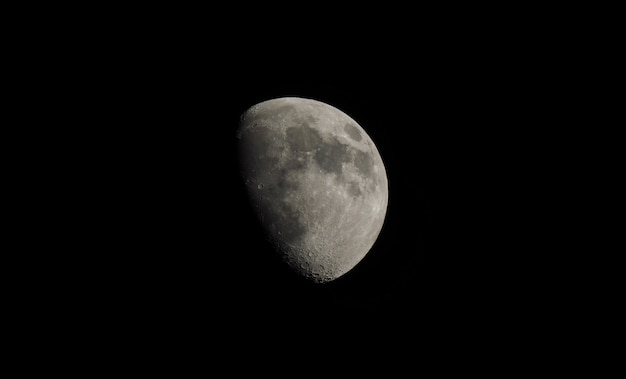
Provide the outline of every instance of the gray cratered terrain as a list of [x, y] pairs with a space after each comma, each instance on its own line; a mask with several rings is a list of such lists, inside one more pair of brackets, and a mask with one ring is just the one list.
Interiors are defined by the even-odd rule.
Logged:
[[339, 109], [317, 100], [294, 97], [283, 97], [262, 102], [251, 107], [242, 116], [237, 133], [241, 173], [252, 205], [272, 245], [295, 272], [317, 283], [331, 281], [345, 274], [358, 264], [373, 246], [381, 230], [386, 214], [388, 198], [388, 186], [386, 172], [380, 154], [371, 139], [360, 125]]

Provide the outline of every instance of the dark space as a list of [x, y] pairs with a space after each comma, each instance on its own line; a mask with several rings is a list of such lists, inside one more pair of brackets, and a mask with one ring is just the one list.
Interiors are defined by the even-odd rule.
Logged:
[[[240, 308], [250, 312], [296, 309], [334, 310], [353, 307], [384, 310], [428, 308], [448, 314], [482, 307], [493, 308], [511, 306], [511, 298], [520, 295], [522, 269], [533, 256], [522, 252], [525, 246], [516, 228], [521, 226], [532, 235], [532, 227], [511, 216], [523, 203], [513, 173], [516, 168], [507, 151], [516, 147], [514, 108], [493, 82], [427, 65], [418, 73], [382, 74], [369, 80], [321, 80], [277, 72], [262, 78], [215, 82], [210, 77], [183, 75], [180, 80], [185, 84], [159, 82], [146, 99], [136, 101], [138, 113], [149, 114], [149, 122], [120, 126], [118, 132], [129, 150], [120, 156], [116, 197], [111, 205], [121, 219], [114, 230], [121, 246], [118, 259], [126, 263], [118, 270], [125, 279], [124, 300], [160, 304], [203, 312], [226, 312]], [[235, 151], [235, 131], [241, 113], [258, 102], [280, 96], [302, 96], [324, 101], [346, 112], [366, 130], [378, 148], [386, 166], [389, 183], [389, 202], [386, 220], [376, 244], [361, 263], [341, 279], [322, 285], [314, 285], [292, 276], [274, 257], [249, 210], [238, 174]]]
[[[159, 42], [125, 58], [126, 65], [105, 65], [88, 85], [102, 89], [103, 99], [85, 108], [97, 121], [92, 152], [98, 158], [84, 169], [96, 174], [87, 196], [98, 223], [83, 225], [85, 242], [96, 246], [80, 275], [94, 285], [82, 288], [97, 313], [110, 320], [132, 320], [139, 329], [175, 325], [188, 332], [203, 328], [206, 319], [225, 328], [263, 330], [258, 317], [293, 320], [317, 315], [327, 321], [353, 309], [365, 317], [406, 317], [423, 330], [467, 331], [536, 318], [536, 309], [550, 307], [556, 295], [550, 276], [556, 261], [548, 256], [541, 237], [550, 232], [545, 220], [538, 222], [542, 188], [536, 168], [536, 141], [546, 139], [539, 105], [547, 95], [536, 92], [542, 71], [512, 60], [488, 65], [502, 55], [502, 50], [483, 49], [454, 38], [440, 37], [453, 44], [422, 43], [418, 50], [395, 54], [391, 47], [380, 64], [366, 47], [351, 60], [315, 62], [289, 57], [300, 64], [291, 67], [281, 60], [264, 59], [262, 67], [251, 64], [262, 53], [248, 50], [196, 49], [195, 41]], [[389, 184], [389, 202], [385, 224], [374, 247], [352, 271], [333, 282], [317, 286], [293, 275], [282, 265], [265, 240], [249, 208], [237, 170], [235, 133], [241, 113], [256, 103], [281, 96], [299, 96], [323, 101], [344, 111], [364, 128], [379, 150], [386, 167]]]
[[[25, 262], [23, 271], [7, 262], [8, 294], [21, 300], [5, 307], [14, 319], [24, 317], [24, 324], [13, 323], [18, 342], [10, 347], [22, 368], [36, 368], [126, 372], [171, 369], [177, 378], [187, 369], [210, 375], [314, 374], [316, 370], [339, 375], [344, 366], [352, 377], [359, 368], [372, 376], [391, 377], [458, 371], [462, 373], [531, 370], [534, 375], [548, 361], [561, 373], [563, 367], [579, 367], [571, 350], [584, 355], [588, 346], [580, 337], [581, 325], [602, 336], [586, 313], [605, 314], [580, 298], [599, 298], [606, 287], [595, 289], [588, 264], [600, 249], [575, 246], [588, 235], [584, 225], [604, 221], [582, 215], [581, 200], [603, 209], [602, 199], [579, 189], [589, 185], [604, 191], [600, 181], [588, 180], [579, 170], [597, 170], [590, 147], [604, 146], [607, 136], [589, 143], [583, 139], [602, 123], [596, 116], [583, 121], [587, 97], [600, 98], [598, 89], [584, 93], [582, 74], [588, 72], [593, 82], [617, 83], [581, 62], [597, 59], [580, 45], [599, 45], [605, 38], [595, 38], [585, 17], [569, 15], [567, 6], [549, 14], [544, 6], [509, 9], [474, 5], [362, 3], [352, 6], [293, 3], [286, 7], [264, 2], [256, 4], [201, 4], [202, 10], [168, 4], [143, 4], [62, 10], [63, 18], [36, 7], [19, 18], [8, 39], [21, 50], [8, 53], [7, 77], [21, 88], [7, 96], [24, 104], [6, 123], [28, 136], [19, 142], [7, 133], [6, 146], [19, 148], [6, 154], [9, 171], [22, 159], [38, 162], [5, 185], [25, 189], [26, 200], [6, 198], [40, 229], [22, 228], [21, 220], [7, 219], [21, 230], [17, 252]], [[267, 243], [251, 211], [238, 172], [235, 134], [241, 113], [256, 103], [285, 95], [321, 100], [347, 113], [368, 133], [381, 155], [388, 175], [389, 199], [385, 223], [373, 248], [353, 270], [335, 281], [317, 286], [289, 272]], [[318, 136], [308, 131], [291, 135], [293, 144], [308, 149]], [[321, 154], [315, 158], [328, 172], [342, 169], [332, 157]], [[37, 13], [47, 22], [36, 28], [37, 20], [21, 23]], [[577, 35], [559, 19], [582, 28]], [[293, 184], [286, 180], [278, 189], [287, 192]], [[361, 159], [358, 167], [366, 171], [370, 164]], [[339, 144], [333, 155], [346, 157]], [[10, 68], [24, 62], [24, 73]], [[22, 101], [22, 92], [38, 101]], [[22, 296], [20, 286], [32, 290]], [[581, 234], [571, 224], [583, 225]], [[31, 114], [43, 118], [31, 123]], [[31, 241], [44, 246], [31, 249]]]

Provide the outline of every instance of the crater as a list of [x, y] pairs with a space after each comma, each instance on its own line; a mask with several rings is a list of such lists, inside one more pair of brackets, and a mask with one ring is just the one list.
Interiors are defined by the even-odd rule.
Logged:
[[354, 197], [358, 197], [362, 194], [359, 187], [358, 183], [354, 181], [350, 181], [348, 184], [348, 193]]
[[358, 142], [362, 140], [362, 136], [358, 128], [352, 123], [348, 123], [344, 125], [344, 130], [348, 135], [349, 137]]
[[262, 104], [248, 112], [252, 116], [250, 122], [255, 121], [262, 124], [273, 125], [277, 125], [281, 124], [283, 120], [292, 120], [298, 115], [298, 108], [293, 104], [280, 102], [279, 105], [269, 104]]

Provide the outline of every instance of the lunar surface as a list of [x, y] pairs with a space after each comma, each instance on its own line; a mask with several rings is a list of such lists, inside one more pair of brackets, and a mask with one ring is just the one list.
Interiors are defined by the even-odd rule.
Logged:
[[271, 244], [289, 266], [297, 273], [317, 283], [332, 281], [347, 273], [361, 261], [377, 240], [384, 222], [388, 200], [388, 185], [386, 171], [381, 157], [371, 138], [357, 122], [337, 108], [316, 100], [294, 97], [284, 97], [261, 102], [251, 107], [243, 114], [237, 131], [240, 172], [252, 206]]

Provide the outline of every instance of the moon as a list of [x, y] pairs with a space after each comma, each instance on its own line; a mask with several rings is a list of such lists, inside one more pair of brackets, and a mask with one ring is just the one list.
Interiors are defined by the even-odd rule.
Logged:
[[382, 229], [388, 205], [388, 182], [383, 160], [371, 138], [357, 122], [338, 108], [317, 100], [298, 97], [283, 97], [264, 101], [252, 106], [243, 113], [236, 133], [240, 173], [251, 205], [271, 245], [294, 272], [317, 283], [331, 282], [352, 270], [372, 248]]

